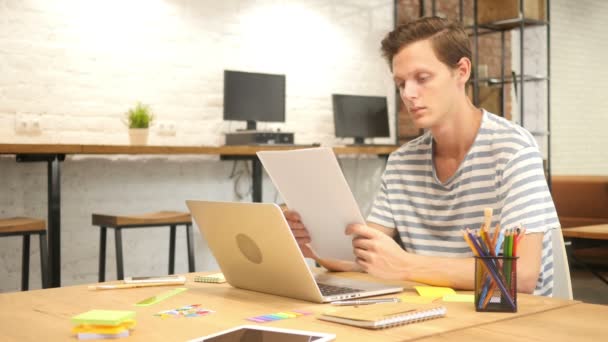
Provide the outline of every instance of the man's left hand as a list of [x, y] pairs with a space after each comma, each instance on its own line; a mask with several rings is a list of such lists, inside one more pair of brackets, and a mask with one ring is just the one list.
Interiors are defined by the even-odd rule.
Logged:
[[362, 224], [351, 224], [346, 229], [346, 234], [354, 236], [353, 241], [354, 253], [357, 258], [356, 262], [363, 270], [372, 275], [385, 279], [397, 279], [402, 280], [406, 279], [408, 253], [403, 250], [390, 236], [378, 230]]

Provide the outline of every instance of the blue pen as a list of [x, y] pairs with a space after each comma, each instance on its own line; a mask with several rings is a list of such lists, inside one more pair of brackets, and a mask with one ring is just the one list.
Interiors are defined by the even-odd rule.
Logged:
[[483, 304], [488, 293], [488, 289], [489, 289], [491, 279], [490, 276], [487, 276], [484, 283], [478, 304], [478, 308], [482, 310]]
[[498, 255], [503, 243], [504, 239], [504, 234], [502, 230], [501, 230], [499, 234], [495, 248], [495, 255]]

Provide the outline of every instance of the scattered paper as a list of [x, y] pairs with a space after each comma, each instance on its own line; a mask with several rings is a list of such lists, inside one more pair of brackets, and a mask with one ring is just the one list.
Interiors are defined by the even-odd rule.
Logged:
[[422, 286], [414, 286], [414, 287], [420, 296], [436, 298], [446, 296], [444, 295], [456, 294], [456, 293], [453, 289], [445, 287]]
[[201, 304], [193, 304], [170, 310], [161, 311], [153, 315], [165, 319], [171, 317], [175, 318], [188, 317], [186, 318], [205, 316], [216, 311], [200, 308]]
[[442, 299], [445, 302], [457, 302], [474, 303], [474, 295], [472, 294], [451, 294], [447, 295], [444, 295]]

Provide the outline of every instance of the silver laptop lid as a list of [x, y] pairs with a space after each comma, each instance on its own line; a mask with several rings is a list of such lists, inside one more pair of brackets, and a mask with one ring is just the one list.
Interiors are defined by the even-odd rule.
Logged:
[[281, 211], [277, 205], [272, 203], [243, 203], [198, 201], [190, 200], [186, 203], [210, 248], [228, 283], [235, 287], [315, 302], [324, 302], [321, 294]]

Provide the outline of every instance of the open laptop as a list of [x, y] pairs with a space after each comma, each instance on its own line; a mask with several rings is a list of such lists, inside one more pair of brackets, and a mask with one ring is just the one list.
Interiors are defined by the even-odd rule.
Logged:
[[186, 203], [228, 283], [234, 287], [320, 303], [353, 298], [378, 295], [403, 291], [402, 287], [339, 277], [321, 273], [315, 277], [310, 270], [301, 252], [279, 207], [272, 203], [244, 203], [200, 201], [190, 200]]

